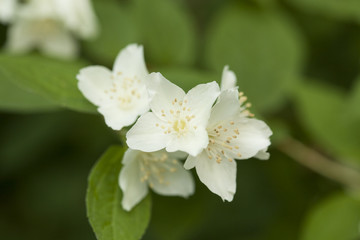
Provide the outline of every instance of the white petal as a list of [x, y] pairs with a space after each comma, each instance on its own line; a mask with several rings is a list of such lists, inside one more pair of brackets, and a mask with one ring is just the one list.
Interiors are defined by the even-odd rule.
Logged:
[[186, 160], [184, 164], [184, 168], [187, 170], [189, 170], [195, 167], [196, 165], [196, 163], [197, 157], [192, 157], [194, 156], [189, 155]]
[[101, 66], [92, 66], [81, 69], [77, 77], [78, 81], [78, 86], [80, 90], [87, 99], [95, 105], [99, 106], [106, 102], [108, 99], [104, 91], [110, 88], [112, 83], [111, 77], [112, 73], [109, 69]]
[[30, 1], [25, 2], [27, 3], [20, 5], [22, 6], [18, 8], [18, 12], [17, 15], [21, 18], [23, 18], [29, 20], [53, 20], [58, 19], [58, 16], [56, 11], [56, 7], [53, 0], [32, 0]]
[[197, 157], [196, 164], [196, 170], [200, 180], [209, 188], [209, 190], [218, 195], [224, 200], [231, 202], [236, 191], [236, 165], [235, 161], [229, 161], [226, 159], [222, 159], [221, 163], [217, 163], [215, 159], [209, 159], [205, 150]]
[[[238, 135], [236, 139], [232, 140], [235, 145], [239, 146], [238, 152], [240, 152], [241, 156], [239, 159], [247, 159], [253, 157], [260, 151], [266, 148], [270, 145], [270, 140], [269, 138], [272, 133], [269, 127], [262, 121], [254, 119], [243, 118], [235, 124], [240, 134]], [[234, 156], [232, 157], [239, 158]]]
[[147, 195], [148, 191], [147, 182], [141, 182], [141, 173], [139, 163], [137, 157], [140, 152], [129, 149], [125, 152], [123, 159], [123, 164], [125, 164], [121, 170], [119, 177], [119, 185], [123, 192], [122, 207], [127, 211], [129, 211], [143, 199]]
[[127, 164], [132, 162], [133, 160], [137, 158], [138, 155], [142, 153], [141, 151], [136, 150], [129, 148], [125, 151], [122, 161], [123, 166], [124, 165], [128, 165]]
[[254, 157], [259, 159], [262, 160], [268, 160], [270, 156], [270, 155], [267, 151], [267, 147], [266, 149], [260, 150]]
[[190, 113], [196, 117], [191, 121], [198, 126], [202, 126], [206, 127], [208, 120], [210, 116], [211, 108], [215, 101], [218, 96], [219, 96], [220, 92], [218, 84], [215, 82], [204, 84], [200, 84], [195, 87], [188, 92], [183, 101], [188, 101], [188, 106], [191, 108]]
[[17, 0], [0, 0], [0, 22], [6, 23], [10, 21], [11, 21], [14, 16], [15, 10], [16, 10]]
[[237, 89], [233, 88], [221, 92], [218, 101], [213, 108], [211, 112], [211, 115], [209, 121], [208, 128], [212, 128], [212, 126], [216, 125], [222, 122], [223, 121], [235, 119], [240, 113], [241, 111], [239, 102], [238, 97], [238, 93]]
[[149, 95], [151, 99], [150, 106], [153, 112], [160, 118], [165, 120], [167, 118], [162, 116], [162, 111], [167, 113], [174, 108], [173, 101], [180, 101], [185, 97], [185, 92], [179, 87], [169, 81], [165, 78], [159, 73], [152, 73], [148, 75], [146, 83], [147, 83]]
[[164, 172], [162, 176], [164, 181], [164, 182], [160, 183], [156, 178], [150, 178], [149, 181], [150, 185], [155, 192], [162, 195], [171, 196], [181, 196], [186, 198], [194, 193], [195, 186], [193, 178], [190, 172], [185, 170], [182, 165], [178, 160], [176, 165], [174, 165], [173, 171], [168, 171]]
[[47, 55], [65, 59], [71, 59], [76, 57], [78, 53], [78, 46], [76, 41], [71, 34], [64, 29], [58, 28], [60, 29], [54, 30], [48, 35], [43, 37], [39, 43], [38, 47], [43, 53]]
[[143, 113], [148, 110], [148, 105], [146, 104], [142, 106], [139, 106], [140, 108], [135, 107], [135, 108], [124, 110], [120, 108], [116, 105], [114, 105], [103, 107], [98, 108], [98, 110], [104, 117], [106, 124], [110, 127], [115, 130], [121, 130], [124, 126], [128, 126], [133, 124], [136, 121], [137, 117]]
[[164, 122], [157, 118], [152, 112], [148, 112], [141, 116], [136, 123], [128, 132], [126, 136], [127, 138], [127, 143], [130, 148], [140, 150], [146, 152], [154, 152], [166, 147], [166, 146], [170, 140], [170, 136], [164, 133], [164, 129], [160, 128], [163, 126]]
[[116, 58], [113, 68], [113, 71], [116, 73], [120, 72], [126, 75], [129, 75], [129, 77], [133, 77], [136, 75], [139, 79], [143, 79], [148, 73], [145, 63], [143, 50], [143, 46], [142, 46], [135, 44], [130, 44], [122, 50], [120, 52]]
[[209, 139], [208, 138], [208, 134], [206, 130], [198, 128], [197, 130], [188, 131], [185, 135], [181, 136], [173, 135], [171, 140], [168, 144], [166, 148], [167, 151], [170, 152], [179, 151], [183, 151], [193, 156], [195, 156], [199, 154], [208, 144]]
[[97, 20], [95, 15], [90, 0], [55, 0], [56, 9], [59, 15], [66, 26], [69, 29], [75, 34], [83, 38], [90, 38], [96, 36], [98, 29]]
[[221, 91], [222, 91], [236, 87], [236, 80], [237, 82], [236, 76], [233, 71], [229, 70], [229, 67], [227, 66], [225, 66], [223, 70], [221, 82]]

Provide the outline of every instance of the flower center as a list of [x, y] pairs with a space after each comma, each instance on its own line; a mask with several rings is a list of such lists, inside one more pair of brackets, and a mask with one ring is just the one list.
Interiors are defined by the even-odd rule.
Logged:
[[[231, 162], [235, 158], [241, 158], [242, 156], [239, 150], [240, 148], [237, 141], [240, 134], [240, 132], [235, 121], [230, 120], [219, 123], [213, 128], [207, 129], [209, 138], [209, 143], [206, 149], [207, 155], [210, 160], [215, 159], [217, 163], [221, 163], [225, 159]], [[239, 101], [241, 112], [240, 117], [253, 117], [254, 115], [247, 109], [251, 107], [250, 103], [243, 104], [247, 101], [247, 96], [244, 96], [243, 92], [239, 92]]]
[[161, 111], [161, 117], [165, 118], [164, 119], [162, 119], [168, 123], [163, 125], [156, 124], [156, 127], [159, 127], [163, 129], [165, 134], [175, 133], [178, 136], [182, 136], [186, 134], [191, 128], [196, 129], [197, 129], [197, 126], [192, 122], [191, 122], [196, 116], [191, 114], [191, 108], [187, 106], [187, 100], [181, 101], [179, 101], [176, 97], [172, 102], [173, 108], [169, 109], [168, 111], [162, 110]]
[[164, 153], [142, 153], [140, 160], [140, 168], [142, 175], [140, 179], [141, 183], [142, 182], [148, 181], [150, 186], [153, 187], [153, 184], [156, 183], [168, 185], [170, 183], [166, 181], [164, 175], [167, 173], [172, 173], [177, 171], [178, 160], [169, 158], [168, 154]]
[[208, 129], [209, 137], [209, 143], [206, 150], [209, 159], [211, 160], [215, 159], [217, 163], [221, 163], [225, 159], [231, 162], [235, 158], [239, 158], [242, 156], [239, 150], [239, 147], [236, 142], [237, 139], [240, 134], [239, 130], [236, 126], [235, 121], [230, 121], [223, 124], [225, 125], [219, 124], [212, 129]]
[[53, 34], [61, 28], [61, 26], [59, 22], [54, 19], [48, 18], [44, 19], [34, 20], [31, 24], [31, 31], [37, 36], [42, 37]]
[[112, 86], [105, 91], [105, 93], [111, 101], [115, 103], [121, 109], [129, 109], [134, 107], [145, 94], [146, 90], [144, 86], [141, 83], [140, 79], [135, 75], [131, 77], [127, 76], [123, 76], [122, 72], [118, 72], [116, 75], [111, 77], [112, 81]]
[[173, 129], [177, 132], [179, 133], [183, 131], [184, 130], [186, 126], [186, 122], [182, 119], [180, 120], [176, 120], [173, 125]]

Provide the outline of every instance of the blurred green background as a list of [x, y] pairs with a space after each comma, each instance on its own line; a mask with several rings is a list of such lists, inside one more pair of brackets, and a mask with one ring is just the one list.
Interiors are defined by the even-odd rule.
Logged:
[[[220, 80], [222, 68], [227, 65], [236, 73], [240, 90], [245, 92], [257, 117], [267, 122], [274, 132], [269, 161], [250, 160], [238, 161], [237, 190], [233, 203], [224, 203], [198, 181], [195, 195], [186, 200], [152, 195], [152, 216], [144, 240], [218, 239], [267, 240], [360, 240], [360, 232], [360, 172], [360, 80], [359, 76], [360, 50], [360, 1], [356, 0], [171, 0], [93, 0], [94, 6], [100, 22], [101, 34], [97, 39], [81, 43], [81, 57], [73, 63], [65, 63], [35, 55], [20, 57], [0, 53], [0, 240], [96, 239], [86, 218], [85, 199], [87, 177], [92, 166], [109, 145], [121, 143], [118, 135], [105, 125], [103, 119], [81, 96], [76, 87], [75, 75], [82, 65], [98, 64], [110, 67], [120, 49], [133, 42], [144, 45], [146, 62], [150, 71], [159, 71], [170, 80], [187, 90], [198, 83]], [[339, 164], [337, 180], [330, 180], [320, 174], [328, 174], [325, 165], [317, 174], [295, 161], [311, 155], [312, 149], [328, 158], [331, 163]], [[300, 149], [290, 143], [288, 138], [300, 140], [306, 146]], [[7, 27], [2, 25], [0, 29], [1, 43], [5, 43]], [[355, 173], [355, 177], [350, 179], [341, 171], [342, 167]], [[343, 185], [339, 179], [347, 179]]]

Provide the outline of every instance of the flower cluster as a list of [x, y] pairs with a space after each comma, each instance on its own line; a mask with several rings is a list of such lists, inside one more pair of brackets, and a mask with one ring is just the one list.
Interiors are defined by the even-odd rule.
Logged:
[[0, 0], [0, 22], [11, 24], [8, 30], [8, 38], [6, 46], [9, 51], [15, 53], [26, 53], [34, 49], [38, 50], [44, 54], [60, 58], [68, 59], [73, 58], [78, 54], [78, 44], [74, 37], [75, 36], [82, 39], [88, 39], [96, 36], [98, 31], [97, 22], [90, 0], [31, 0], [19, 4], [17, 0]]
[[[236, 160], [247, 159], [253, 157], [261, 159], [269, 159], [267, 149], [270, 144], [269, 138], [272, 133], [269, 127], [262, 121], [255, 119], [248, 109], [250, 105], [243, 93], [238, 93], [235, 74], [225, 66], [221, 81], [221, 89], [216, 82], [197, 85], [187, 93], [158, 73], [148, 73], [144, 60], [143, 47], [135, 44], [131, 44], [121, 51], [117, 57], [112, 71], [104, 67], [98, 66], [92, 66], [82, 69], [78, 75], [78, 86], [87, 99], [97, 106], [99, 112], [103, 115], [108, 126], [116, 130], [134, 124], [126, 134], [127, 143], [129, 147], [123, 158], [123, 166], [119, 178], [119, 185], [123, 192], [122, 204], [124, 209], [129, 211], [146, 196], [149, 187], [158, 194], [167, 195], [174, 195], [186, 197], [194, 193], [194, 182], [188, 169], [195, 168], [200, 180], [214, 193], [218, 195], [225, 201], [232, 201], [236, 190]], [[184, 164], [178, 159], [186, 159]]]

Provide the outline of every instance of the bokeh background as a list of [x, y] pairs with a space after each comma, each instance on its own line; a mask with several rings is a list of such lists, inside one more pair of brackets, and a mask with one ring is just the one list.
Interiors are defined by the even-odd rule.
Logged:
[[[154, 0], [92, 0], [102, 31], [96, 40], [81, 42], [81, 61], [87, 64], [98, 64], [110, 67], [119, 50], [128, 44], [135, 42], [144, 45], [146, 62], [150, 71], [161, 71], [165, 77], [186, 89], [203, 82], [219, 81], [223, 67], [227, 65], [236, 73], [240, 90], [245, 92], [257, 117], [267, 122], [274, 132], [269, 161], [250, 160], [238, 161], [237, 192], [232, 203], [224, 203], [197, 181], [196, 194], [188, 199], [163, 197], [153, 194], [151, 223], [143, 239], [148, 240], [216, 239], [269, 240], [360, 240], [360, 108], [360, 1], [355, 0]], [[15, 70], [26, 67], [13, 57], [11, 62], [0, 57], [0, 239], [13, 240], [63, 240], [96, 239], [86, 218], [85, 199], [87, 177], [94, 163], [109, 146], [121, 143], [118, 134], [107, 127], [100, 115], [61, 108], [51, 97], [13, 82], [5, 73], [11, 64]], [[0, 25], [0, 43], [5, 44], [7, 26]], [[75, 74], [79, 68], [75, 67], [73, 80], [76, 85]], [[48, 71], [49, 80], [56, 73]]]

